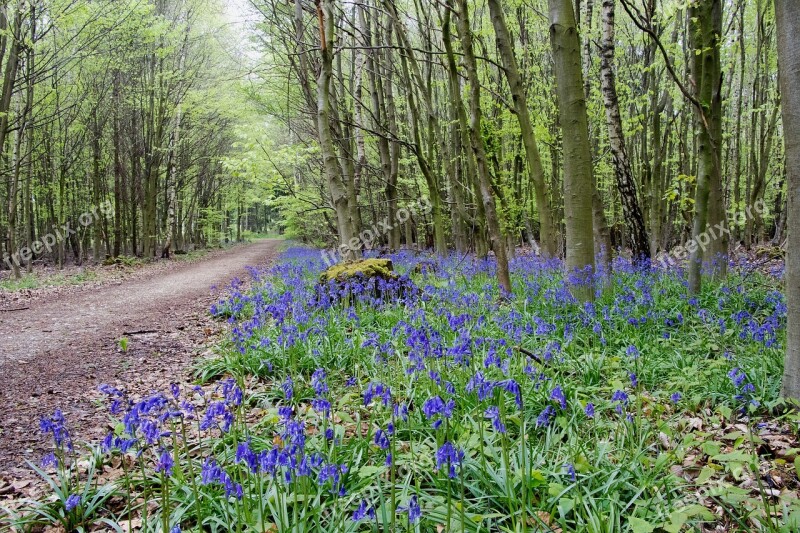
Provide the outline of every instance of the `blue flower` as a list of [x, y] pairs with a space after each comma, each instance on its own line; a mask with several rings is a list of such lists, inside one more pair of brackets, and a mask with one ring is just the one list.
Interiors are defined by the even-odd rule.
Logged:
[[43, 457], [40, 464], [42, 468], [53, 467], [58, 467], [58, 459], [54, 453], [49, 453]]
[[163, 472], [167, 476], [171, 476], [174, 464], [174, 460], [168, 450], [164, 449], [156, 465], [155, 470], [158, 474], [158, 472]]
[[317, 396], [320, 396], [330, 391], [329, 390], [326, 379], [326, 374], [325, 369], [321, 368], [317, 368], [312, 375], [311, 382]]
[[367, 518], [371, 519], [375, 519], [375, 510], [369, 506], [366, 500], [361, 500], [359, 507], [355, 510], [352, 516], [352, 521], [358, 522]]
[[631, 372], [630, 374], [629, 372], [629, 378], [631, 383], [634, 388], [638, 386], [638, 381], [637, 377], [635, 373]]
[[565, 466], [567, 473], [570, 477], [571, 481], [576, 481], [576, 472], [573, 465], [568, 463]]
[[549, 404], [539, 415], [537, 418], [536, 425], [538, 427], [545, 427], [549, 425], [556, 413], [554, 408]]
[[565, 395], [560, 385], [556, 385], [556, 387], [552, 390], [550, 398], [553, 400], [558, 401], [562, 410], [566, 409], [567, 403]]
[[81, 502], [81, 496], [76, 494], [71, 494], [67, 499], [65, 503], [65, 511], [69, 512], [76, 508]]
[[408, 505], [399, 507], [399, 510], [405, 510], [408, 514], [408, 518], [410, 523], [416, 523], [420, 519], [421, 515], [421, 508], [418, 503], [418, 500], [416, 494], [409, 499]]
[[365, 391], [363, 396], [364, 400], [364, 405], [367, 406], [371, 404], [374, 398], [379, 398], [383, 406], [388, 406], [391, 400], [391, 391], [389, 387], [379, 382], [370, 383]]
[[585, 413], [587, 417], [593, 418], [595, 414], [595, 407], [593, 403], [589, 402], [586, 406], [584, 410]]
[[384, 450], [389, 448], [390, 444], [389, 439], [387, 435], [382, 429], [378, 429], [375, 435], [374, 440], [375, 445]]
[[670, 397], [671, 401], [675, 404], [676, 404], [681, 400], [682, 396], [680, 392], [674, 392]]
[[293, 395], [293, 382], [291, 377], [287, 377], [281, 386], [284, 393], [285, 398], [287, 401], [292, 399]]
[[496, 406], [489, 406], [485, 411], [484, 416], [492, 421], [493, 428], [500, 433], [506, 433], [507, 429], [503, 422], [501, 421], [500, 416], [499, 408]]
[[453, 480], [456, 476], [456, 468], [462, 461], [465, 455], [463, 450], [458, 449], [447, 440], [436, 452], [436, 469], [439, 470], [444, 466], [448, 466], [448, 476]]

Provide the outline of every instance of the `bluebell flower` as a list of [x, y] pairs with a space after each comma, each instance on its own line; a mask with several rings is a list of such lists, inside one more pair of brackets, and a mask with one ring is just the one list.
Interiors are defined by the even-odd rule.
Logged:
[[671, 401], [675, 404], [676, 404], [681, 400], [682, 396], [680, 392], [674, 392], [670, 397]]
[[51, 467], [56, 468], [58, 465], [58, 459], [54, 453], [47, 453], [42, 459], [40, 464], [42, 468], [46, 468]]
[[378, 429], [375, 434], [374, 441], [375, 445], [384, 450], [389, 448], [390, 444], [389, 439], [387, 435], [382, 429]]
[[359, 507], [353, 512], [352, 519], [355, 523], [368, 518], [372, 520], [375, 519], [376, 514], [374, 509], [368, 504], [366, 500], [361, 500]]
[[281, 386], [284, 393], [285, 399], [288, 401], [292, 399], [293, 395], [293, 383], [292, 378], [288, 376], [284, 381]]
[[485, 411], [484, 416], [492, 421], [493, 428], [500, 433], [506, 433], [507, 429], [504, 423], [501, 421], [499, 408], [496, 406], [489, 406]]
[[567, 408], [567, 403], [565, 395], [560, 385], [556, 385], [556, 387], [552, 391], [550, 397], [553, 400], [558, 401], [561, 409], [563, 410]]
[[636, 374], [632, 372], [629, 373], [629, 378], [631, 383], [634, 388], [638, 386], [638, 380]]
[[410, 523], [416, 523], [420, 519], [421, 515], [421, 508], [418, 503], [417, 495], [413, 495], [409, 500], [408, 504], [406, 506], [402, 506], [397, 510], [406, 511], [408, 514], [408, 518]]
[[544, 427], [548, 426], [551, 422], [556, 413], [554, 408], [550, 404], [537, 416], [536, 427]]
[[463, 450], [457, 449], [453, 444], [447, 441], [436, 451], [436, 469], [439, 470], [444, 466], [448, 467], [448, 476], [452, 479], [456, 478], [456, 466], [460, 465], [465, 455]]
[[317, 396], [320, 396], [330, 391], [329, 390], [326, 379], [326, 374], [325, 369], [321, 368], [317, 368], [312, 375], [311, 380], [311, 384], [314, 389]]
[[379, 382], [374, 382], [369, 384], [364, 392], [363, 399], [364, 397], [364, 405], [366, 406], [370, 405], [375, 398], [379, 398], [383, 406], [388, 406], [391, 400], [391, 391], [389, 387]]
[[595, 414], [595, 408], [594, 403], [590, 402], [586, 404], [584, 411], [587, 417], [593, 418]]
[[576, 480], [576, 472], [573, 465], [568, 463], [565, 466], [567, 473], [570, 477], [571, 481], [575, 482]]
[[201, 471], [201, 484], [206, 485], [216, 482], [220, 478], [222, 471], [214, 458], [206, 458]]
[[168, 450], [164, 449], [161, 454], [155, 468], [155, 472], [159, 473], [162, 472], [167, 476], [171, 476], [174, 464], [174, 460]]
[[69, 512], [76, 508], [81, 502], [81, 496], [76, 494], [72, 494], [68, 496], [68, 497], [65, 503], [65, 511]]

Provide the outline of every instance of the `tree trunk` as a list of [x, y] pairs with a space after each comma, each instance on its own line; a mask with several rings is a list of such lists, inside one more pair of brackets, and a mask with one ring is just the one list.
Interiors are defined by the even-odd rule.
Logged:
[[650, 259], [651, 254], [644, 219], [637, 196], [636, 185], [626, 147], [617, 93], [614, 68], [615, 38], [614, 34], [615, 0], [602, 0], [602, 16], [603, 30], [600, 44], [601, 60], [601, 84], [609, 136], [609, 141], [617, 187], [620, 197], [631, 244], [634, 260]]
[[481, 199], [485, 210], [486, 220], [496, 259], [498, 281], [502, 292], [510, 294], [512, 288], [511, 283], [506, 250], [506, 245], [501, 229], [494, 197], [483, 135], [481, 130], [482, 114], [480, 99], [480, 84], [477, 71], [477, 63], [473, 48], [473, 38], [469, 20], [467, 0], [458, 0], [458, 27], [470, 89], [470, 119], [469, 130], [472, 147], [475, 158], [480, 185]]
[[549, 0], [550, 35], [557, 89], [558, 105], [563, 136], [564, 168], [564, 204], [566, 224], [566, 267], [570, 276], [580, 273], [581, 279], [571, 284], [576, 297], [585, 300], [593, 299], [593, 291], [591, 283], [594, 266], [592, 207], [593, 179], [591, 152], [589, 140], [588, 123], [581, 68], [580, 44], [572, 5], [569, 0]]
[[321, 65], [317, 86], [317, 126], [325, 173], [332, 202], [337, 215], [339, 239], [345, 259], [354, 259], [361, 256], [361, 247], [352, 228], [347, 188], [343, 180], [342, 171], [337, 158], [332, 136], [330, 119], [331, 105], [330, 87], [333, 71], [333, 52], [334, 28], [332, 0], [316, 0], [316, 5], [319, 25]]
[[786, 353], [782, 389], [782, 395], [800, 401], [800, 93], [797, 89], [800, 85], [800, 42], [797, 38], [800, 33], [800, 4], [794, 0], [775, 0], [775, 7], [780, 75], [780, 87], [782, 95], [782, 113], [786, 159], [788, 208], [788, 240], [785, 270], [787, 313], [787, 326]]
[[[691, 246], [689, 264], [689, 291], [694, 294], [699, 293], [702, 282], [702, 272], [709, 255], [717, 249], [708, 246], [717, 240], [716, 236], [719, 232], [714, 223], [719, 214], [718, 206], [712, 205], [722, 201], [720, 190], [716, 190], [712, 197], [711, 192], [721, 185], [720, 169], [721, 151], [721, 106], [719, 86], [720, 76], [720, 59], [718, 41], [720, 33], [722, 14], [721, 0], [705, 0], [690, 6], [690, 17], [692, 28], [690, 35], [693, 51], [693, 73], [696, 99], [700, 104], [700, 108], [695, 108], [695, 126], [698, 142], [698, 164]], [[722, 258], [711, 256], [712, 261], [721, 261]]]
[[543, 168], [535, 134], [530, 116], [524, 87], [520, 76], [516, 59], [513, 50], [513, 46], [506, 23], [500, 0], [489, 0], [488, 3], [495, 32], [497, 44], [503, 64], [505, 73], [510, 89], [514, 107], [520, 127], [522, 139], [527, 159], [528, 170], [534, 185], [537, 209], [541, 224], [540, 238], [545, 256], [555, 256], [557, 252], [552, 213]]

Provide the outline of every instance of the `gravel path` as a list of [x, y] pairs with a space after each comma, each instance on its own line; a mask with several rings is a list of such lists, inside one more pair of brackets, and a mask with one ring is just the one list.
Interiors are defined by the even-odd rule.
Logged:
[[[108, 383], [124, 387], [134, 393], [144, 394], [154, 390], [163, 390], [172, 380], [185, 382], [193, 358], [202, 347], [219, 334], [224, 325], [209, 319], [208, 308], [218, 297], [212, 286], [224, 289], [234, 277], [248, 279], [246, 266], [262, 266], [274, 261], [282, 241], [263, 240], [194, 262], [179, 265], [167, 272], [153, 271], [133, 279], [30, 302], [28, 310], [0, 312], [0, 477], [17, 478], [31, 475], [24, 459], [37, 460], [49, 446], [38, 434], [38, 418], [60, 407], [67, 418], [75, 441], [94, 439], [106, 433], [105, 418], [96, 402], [98, 384]], [[122, 336], [129, 338], [129, 349], [124, 354], [116, 344]]]

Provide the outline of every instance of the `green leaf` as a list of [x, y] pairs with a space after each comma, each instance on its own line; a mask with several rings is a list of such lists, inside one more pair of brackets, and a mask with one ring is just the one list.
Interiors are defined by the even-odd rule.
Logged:
[[359, 477], [363, 479], [369, 478], [373, 478], [384, 470], [384, 466], [375, 466], [365, 465], [360, 468], [358, 472]]
[[631, 517], [629, 522], [633, 533], [652, 533], [656, 526], [642, 519], [635, 517]]
[[703, 484], [707, 482], [715, 473], [715, 469], [709, 466], [702, 467], [703, 468], [695, 481], [698, 484]]

